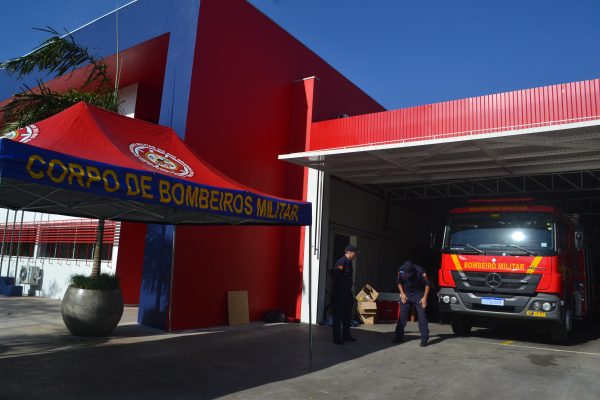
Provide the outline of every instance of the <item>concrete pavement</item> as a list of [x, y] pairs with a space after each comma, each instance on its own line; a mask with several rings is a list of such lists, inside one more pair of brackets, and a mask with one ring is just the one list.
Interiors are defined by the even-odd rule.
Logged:
[[470, 338], [454, 337], [448, 325], [431, 324], [431, 346], [420, 349], [416, 323], [409, 323], [406, 344], [392, 345], [393, 323], [355, 328], [353, 334], [359, 341], [341, 346], [332, 344], [330, 327], [314, 326], [313, 357], [309, 366], [307, 328], [306, 324], [253, 324], [235, 327], [219, 327], [185, 332], [169, 333], [136, 325], [136, 308], [126, 308], [124, 318], [110, 338], [80, 338], [72, 336], [65, 329], [60, 316], [60, 301], [48, 299], [0, 297], [0, 398], [55, 399], [420, 399], [587, 399], [600, 399], [600, 331], [597, 327], [579, 334], [572, 346], [551, 345], [541, 333], [509, 326], [475, 330]]

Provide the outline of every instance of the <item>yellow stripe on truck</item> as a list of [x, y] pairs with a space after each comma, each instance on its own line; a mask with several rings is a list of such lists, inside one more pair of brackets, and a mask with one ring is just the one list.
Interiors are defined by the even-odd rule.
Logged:
[[531, 264], [528, 268], [526, 272], [528, 274], [533, 274], [538, 266], [542, 259], [542, 257], [538, 256], [536, 257], [535, 257]]
[[451, 254], [451, 257], [453, 261], [455, 267], [457, 271], [462, 271], [462, 267], [457, 255], [455, 254]]

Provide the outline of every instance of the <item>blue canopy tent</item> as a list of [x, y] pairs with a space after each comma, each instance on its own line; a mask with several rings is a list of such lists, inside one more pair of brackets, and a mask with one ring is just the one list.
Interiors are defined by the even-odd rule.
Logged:
[[250, 189], [221, 174], [194, 153], [170, 128], [129, 118], [80, 103], [64, 111], [36, 124], [4, 135], [0, 142], [0, 206], [13, 209], [39, 211], [75, 216], [116, 220], [171, 224], [311, 225], [311, 203], [278, 198]]

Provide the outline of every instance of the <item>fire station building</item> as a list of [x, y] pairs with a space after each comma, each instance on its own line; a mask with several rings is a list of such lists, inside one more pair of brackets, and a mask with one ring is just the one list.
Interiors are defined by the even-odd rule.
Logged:
[[[312, 296], [312, 322], [325, 319], [329, 301], [327, 270], [350, 242], [362, 251], [356, 262], [356, 289], [368, 283], [382, 293], [395, 291], [395, 270], [406, 258], [428, 267], [434, 277], [439, 261], [439, 246], [448, 210], [474, 197], [530, 197], [558, 206], [566, 212], [585, 215], [589, 232], [595, 232], [600, 202], [600, 79], [515, 91], [389, 111], [251, 5], [243, 0], [138, 0], [73, 32], [76, 41], [103, 56], [114, 69], [117, 55], [122, 66], [120, 93], [135, 118], [172, 127], [203, 160], [224, 174], [246, 186], [276, 196], [313, 203], [312, 227], [161, 225], [121, 222], [116, 271], [120, 277], [125, 303], [139, 305], [139, 322], [170, 331], [226, 324], [227, 320], [227, 291], [247, 290], [250, 320], [260, 320], [267, 310], [278, 310], [295, 319], [308, 321], [309, 292]], [[0, 99], [18, 93], [20, 82], [0, 73]]]

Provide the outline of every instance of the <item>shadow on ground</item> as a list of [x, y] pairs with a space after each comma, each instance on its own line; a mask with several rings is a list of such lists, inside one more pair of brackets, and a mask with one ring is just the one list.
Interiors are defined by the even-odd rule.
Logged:
[[[459, 395], [461, 386], [451, 385], [458, 379], [452, 366], [457, 363], [477, 368], [469, 349], [474, 348], [487, 369], [495, 368], [495, 374], [503, 375], [506, 365], [513, 365], [513, 356], [521, 366], [526, 355], [527, 371], [518, 371], [516, 382], [523, 382], [522, 374], [535, 368], [545, 377], [548, 369], [557, 363], [555, 355], [536, 350], [500, 352], [486, 343], [491, 340], [517, 340], [526, 343], [549, 343], [544, 334], [521, 325], [502, 324], [489, 328], [475, 329], [469, 341], [454, 337], [447, 325], [433, 324], [429, 348], [422, 349], [418, 347], [419, 336], [416, 324], [412, 322], [405, 335], [406, 343], [392, 344], [394, 324], [380, 324], [352, 329], [359, 342], [336, 345], [331, 342], [331, 327], [313, 326], [312, 363], [309, 359], [308, 325], [302, 324], [253, 324], [236, 327], [221, 327], [204, 330], [168, 333], [138, 325], [130, 321], [117, 327], [112, 336], [107, 338], [79, 338], [70, 335], [61, 323], [59, 306], [45, 308], [30, 299], [21, 313], [24, 317], [7, 314], [9, 301], [0, 299], [0, 398], [58, 399], [210, 399], [221, 397], [274, 399], [284, 398], [291, 393], [308, 397], [334, 394], [352, 399], [356, 393], [384, 393], [402, 396], [407, 388], [399, 383], [416, 368], [415, 375], [424, 367], [439, 383], [432, 386], [429, 380], [411, 392], [414, 398], [431, 398], [443, 388], [455, 388]], [[575, 332], [573, 347], [600, 338], [600, 327], [596, 325], [590, 329]], [[357, 387], [356, 382], [377, 382], [378, 388]], [[582, 360], [577, 359], [572, 364], [581, 366]], [[589, 384], [584, 373], [581, 383]], [[596, 367], [586, 364], [587, 372]], [[475, 369], [469, 373], [476, 376], [479, 370]], [[571, 353], [562, 357], [580, 357]], [[471, 339], [484, 339], [475, 344]], [[415, 388], [412, 378], [410, 388]]]
[[392, 346], [390, 333], [355, 330], [353, 334], [358, 338], [358, 342], [339, 346], [330, 342], [330, 327], [314, 327], [312, 364], [309, 365], [307, 325], [302, 324], [277, 324], [269, 326], [251, 326], [226, 329], [222, 331], [201, 331], [159, 335], [141, 342], [119, 344], [118, 340], [109, 345], [102, 345], [101, 339], [81, 339], [88, 345], [46, 354], [26, 355], [0, 359], [2, 395], [11, 398], [28, 392], [27, 398], [64, 399], [95, 399], [106, 398], [125, 399], [142, 398], [146, 399], [183, 398], [205, 399], [218, 397], [269, 383], [288, 379], [327, 368]]
[[134, 323], [137, 313], [137, 307], [125, 307], [124, 313], [121, 324], [113, 332], [111, 337], [84, 338], [71, 335], [66, 328], [61, 316], [61, 300], [45, 299], [37, 297], [8, 297], [0, 296], [0, 358], [14, 357], [45, 353], [50, 353], [72, 349], [98, 346], [113, 340], [165, 334], [162, 331], [142, 326]]

